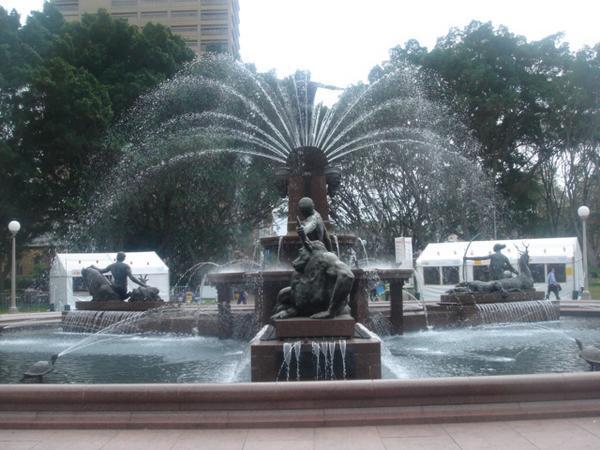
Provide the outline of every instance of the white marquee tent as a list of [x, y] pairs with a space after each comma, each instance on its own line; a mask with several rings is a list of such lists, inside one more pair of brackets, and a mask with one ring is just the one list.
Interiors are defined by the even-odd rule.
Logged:
[[[55, 310], [60, 311], [64, 309], [66, 304], [73, 310], [75, 306], [75, 301], [90, 301], [91, 297], [81, 277], [81, 270], [92, 265], [104, 268], [116, 261], [116, 253], [58, 253], [55, 258], [50, 269], [49, 291], [50, 297], [50, 304], [54, 304]], [[125, 262], [130, 265], [133, 274], [137, 277], [143, 276], [147, 278], [147, 284], [159, 289], [161, 299], [169, 301], [169, 270], [161, 258], [154, 252], [127, 252]], [[128, 290], [134, 289], [137, 285], [128, 279]]]
[[439, 300], [441, 294], [452, 288], [459, 282], [470, 281], [477, 279], [483, 280], [489, 261], [468, 261], [463, 265], [463, 257], [468, 246], [467, 256], [482, 256], [492, 254], [494, 244], [499, 243], [507, 246], [502, 251], [509, 259], [514, 268], [518, 269], [517, 261], [524, 246], [528, 246], [530, 258], [529, 264], [535, 283], [535, 290], [547, 291], [546, 277], [550, 269], [554, 266], [557, 279], [562, 288], [561, 299], [571, 299], [574, 291], [578, 291], [583, 285], [582, 253], [576, 237], [565, 238], [528, 239], [483, 241], [463, 242], [450, 242], [429, 244], [416, 260], [416, 277], [421, 298], [425, 300]]

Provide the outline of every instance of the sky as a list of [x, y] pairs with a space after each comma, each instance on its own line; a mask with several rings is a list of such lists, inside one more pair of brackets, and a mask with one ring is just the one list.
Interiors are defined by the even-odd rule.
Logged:
[[[512, 33], [523, 35], [529, 40], [537, 40], [558, 32], [565, 33], [564, 39], [574, 49], [600, 42], [600, 28], [597, 21], [600, 16], [600, 1], [596, 0], [416, 0], [262, 0], [240, 0], [240, 46], [243, 61], [255, 64], [260, 71], [275, 69], [278, 75], [285, 76], [299, 69], [311, 71], [313, 80], [342, 87], [367, 79], [369, 71], [376, 65], [388, 59], [389, 49], [413, 39], [430, 48], [453, 27], [464, 28], [471, 20], [490, 21], [495, 25], [506, 25]], [[16, 8], [24, 17], [32, 10], [41, 9], [44, 0], [0, 0], [0, 5], [8, 9]]]

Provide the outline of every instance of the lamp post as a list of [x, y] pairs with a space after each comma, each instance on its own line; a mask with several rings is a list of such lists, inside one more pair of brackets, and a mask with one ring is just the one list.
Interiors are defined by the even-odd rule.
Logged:
[[16, 235], [20, 229], [20, 224], [18, 221], [14, 220], [8, 224], [8, 228], [12, 235], [12, 262], [11, 285], [11, 304], [9, 308], [9, 313], [14, 313], [18, 312], [16, 305]]
[[577, 213], [580, 218], [582, 222], [583, 248], [583, 259], [584, 281], [583, 291], [580, 297], [584, 300], [588, 300], [592, 298], [589, 291], [589, 275], [588, 271], [587, 248], [587, 239], [586, 222], [590, 214], [590, 209], [586, 206], [580, 206], [577, 211]]

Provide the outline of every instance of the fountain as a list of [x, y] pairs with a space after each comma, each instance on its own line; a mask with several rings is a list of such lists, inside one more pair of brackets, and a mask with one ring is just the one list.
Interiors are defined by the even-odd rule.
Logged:
[[[296, 230], [301, 212], [298, 205], [302, 198], [311, 198], [327, 232], [333, 236], [329, 248], [341, 256], [359, 244], [365, 256], [363, 267], [353, 268], [354, 281], [349, 303], [353, 319], [362, 324], [370, 323], [367, 285], [374, 278], [390, 285], [390, 323], [392, 333], [402, 333], [404, 329], [402, 290], [404, 282], [413, 274], [411, 270], [370, 267], [364, 241], [352, 235], [335, 233], [330, 219], [328, 198], [336, 194], [342, 178], [338, 162], [346, 156], [365, 149], [390, 145], [400, 148], [427, 151], [436, 159], [441, 154], [460, 158], [465, 151], [456, 147], [442, 110], [423, 96], [411, 67], [404, 67], [386, 75], [367, 87], [357, 86], [344, 93], [336, 104], [329, 108], [315, 101], [318, 84], [311, 81], [308, 73], [300, 72], [282, 81], [255, 73], [243, 65], [221, 56], [211, 56], [189, 66], [182, 74], [141, 99], [127, 122], [123, 123], [128, 150], [118, 174], [107, 183], [110, 191], [105, 207], [113, 206], [122, 192], [120, 174], [124, 172], [136, 174], [135, 181], [140, 183], [178, 164], [188, 164], [214, 153], [231, 152], [265, 158], [273, 163], [273, 181], [281, 197], [287, 197], [287, 235], [259, 238], [265, 256], [262, 268], [230, 269], [211, 273], [205, 278], [217, 288], [219, 337], [230, 338], [234, 332], [230, 302], [232, 287], [251, 283], [256, 292], [254, 325], [256, 330], [270, 323], [278, 294], [289, 282], [292, 271], [289, 264], [296, 256], [301, 243]], [[92, 223], [102, 216], [103, 208], [95, 208], [85, 222]], [[215, 142], [224, 143], [223, 147], [215, 147]], [[471, 164], [463, 157], [462, 164]], [[461, 302], [458, 307], [461, 311], [465, 309]]]
[[[575, 362], [564, 370], [582, 369], [576, 349], [540, 355], [540, 348], [513, 349], [511, 339], [519, 336], [530, 342], [531, 329], [481, 328], [475, 340], [471, 329], [458, 330], [459, 336], [436, 331], [386, 338], [387, 347], [382, 350], [386, 363], [382, 369], [378, 353], [381, 343], [361, 324], [369, 321], [366, 287], [375, 274], [390, 285], [391, 328], [396, 332], [403, 332], [402, 288], [411, 271], [391, 269], [353, 268], [354, 282], [349, 295], [350, 318], [339, 316], [329, 320], [293, 318], [269, 324], [280, 290], [289, 284], [292, 270], [271, 265], [267, 257], [265, 268], [215, 272], [207, 276], [218, 289], [219, 335], [223, 338], [235, 335], [228, 321], [231, 315], [230, 290], [232, 285], [252, 283], [256, 286], [255, 327], [261, 329], [254, 339], [256, 367], [266, 366], [265, 373], [236, 378], [228, 366], [217, 365], [228, 358], [240, 359], [241, 346], [226, 339], [200, 339], [196, 336], [148, 338], [147, 346], [140, 345], [144, 338], [128, 335], [106, 354], [101, 353], [105, 346], [89, 346], [88, 374], [75, 382], [96, 381], [92, 375], [111, 365], [107, 378], [98, 377], [98, 383], [183, 382], [187, 384], [0, 386], [0, 409], [4, 427], [54, 428], [79, 427], [217, 427], [366, 425], [554, 417], [579, 414], [598, 415], [600, 410], [599, 380], [597, 374], [556, 374], [428, 379], [432, 371], [417, 371], [415, 379], [374, 381], [370, 378], [404, 378], [403, 372], [391, 370], [390, 360], [411, 363], [429, 358], [425, 365], [448, 370], [439, 376], [483, 374], [453, 371], [456, 366], [436, 359], [442, 353], [455, 361], [467, 359], [480, 369], [482, 360], [492, 363], [492, 369], [513, 360], [541, 360], [548, 363], [540, 370], [546, 373], [571, 354]], [[350, 152], [388, 143], [426, 147], [445, 152], [454, 145], [426, 128], [432, 121], [426, 99], [410, 92], [414, 86], [409, 81], [402, 95], [392, 98], [374, 88], [352, 91], [331, 109], [312, 104], [313, 93], [308, 78], [295, 77], [282, 84], [256, 76], [241, 64], [231, 66], [238, 79], [217, 70], [222, 61], [208, 59], [207, 66], [216, 70], [212, 77], [195, 66], [140, 102], [141, 126], [133, 125], [135, 133], [125, 170], [135, 174], [138, 181], [181, 162], [192, 162], [211, 152], [232, 151], [268, 158], [278, 164], [276, 181], [289, 198], [287, 235], [262, 239], [264, 249], [284, 264], [293, 260], [302, 238], [296, 233], [298, 199], [310, 195], [328, 230], [332, 231], [327, 199], [340, 181], [333, 163]], [[218, 94], [201, 99], [221, 106], [197, 114], [169, 104], [169, 114], [155, 113], [150, 104], [162, 109], [164, 92], [192, 101], [196, 92]], [[49, 351], [47, 338], [21, 343], [18, 337], [3, 339], [2, 352], [18, 346]], [[153, 376], [113, 375], [122, 372], [121, 362], [135, 355], [135, 363]], [[558, 329], [542, 330], [547, 348], [567, 341]], [[202, 148], [207, 133], [228, 138], [224, 149]], [[191, 384], [195, 381], [246, 381], [259, 378], [290, 383]], [[83, 347], [79, 335], [72, 335], [68, 343], [61, 341], [62, 351]], [[355, 237], [334, 236], [335, 248], [353, 245]], [[371, 351], [352, 351], [353, 340], [361, 340]], [[163, 308], [144, 313], [166, 322]], [[513, 355], [496, 354], [498, 342], [504, 343]], [[199, 347], [210, 356], [199, 365], [196, 353]], [[184, 367], [201, 368], [200, 374], [181, 373]], [[487, 347], [482, 350], [471, 346], [486, 337]], [[587, 330], [586, 342], [593, 341], [597, 327]], [[242, 96], [242, 85], [250, 85], [251, 96]], [[60, 376], [60, 361], [48, 377]], [[294, 383], [306, 379], [317, 380], [313, 383]], [[160, 134], [146, 132], [158, 126]], [[183, 308], [169, 309], [177, 316]], [[118, 201], [114, 196], [109, 196], [109, 204]], [[352, 380], [336, 383], [328, 380]], [[74, 382], [67, 376], [64, 383]]]

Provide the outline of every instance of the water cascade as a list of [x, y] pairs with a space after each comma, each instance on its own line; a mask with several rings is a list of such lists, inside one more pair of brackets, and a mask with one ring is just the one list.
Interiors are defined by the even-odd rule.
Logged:
[[347, 374], [346, 347], [347, 344], [345, 339], [334, 339], [332, 340], [312, 340], [309, 345], [305, 342], [299, 340], [283, 343], [282, 360], [277, 377], [277, 381], [281, 381], [284, 376], [286, 381], [290, 381], [290, 379], [297, 381], [310, 379], [315, 380], [325, 380], [346, 379]]
[[557, 302], [545, 300], [536, 300], [532, 301], [481, 304], [476, 305], [479, 321], [484, 324], [512, 322], [533, 322], [557, 320], [560, 318], [560, 310]]

